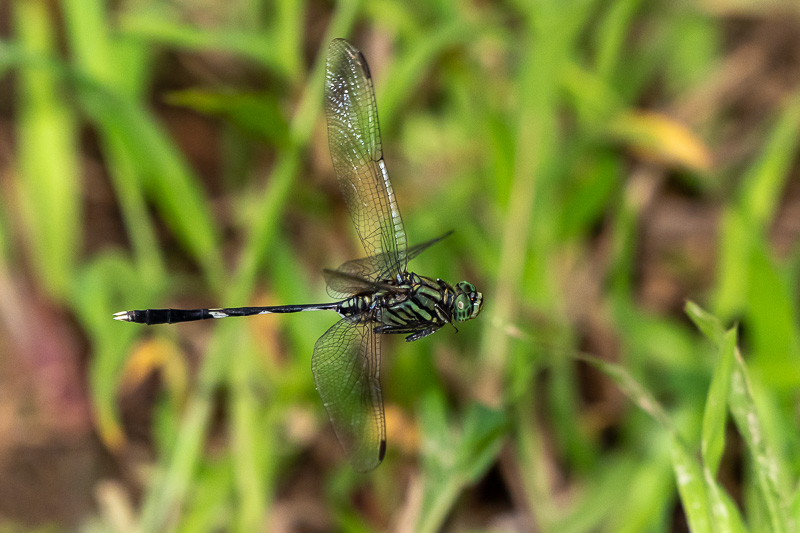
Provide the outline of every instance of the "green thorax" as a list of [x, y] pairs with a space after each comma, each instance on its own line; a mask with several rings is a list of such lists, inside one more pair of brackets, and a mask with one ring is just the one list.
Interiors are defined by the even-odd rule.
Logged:
[[358, 315], [361, 320], [385, 325], [391, 328], [415, 329], [433, 326], [440, 327], [448, 323], [465, 321], [475, 317], [480, 311], [482, 304], [482, 295], [468, 282], [459, 282], [455, 287], [442, 280], [429, 278], [412, 273], [405, 272], [396, 279], [385, 280], [379, 283], [375, 291], [356, 295], [342, 304], [340, 313], [346, 316]]

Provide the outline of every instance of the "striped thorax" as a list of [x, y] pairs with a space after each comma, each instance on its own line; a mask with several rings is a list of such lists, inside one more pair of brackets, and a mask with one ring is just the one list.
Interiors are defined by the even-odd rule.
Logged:
[[375, 332], [380, 333], [412, 333], [406, 340], [416, 340], [433, 332], [449, 323], [466, 321], [478, 315], [482, 306], [482, 295], [472, 284], [463, 281], [453, 286], [439, 279], [434, 279], [405, 272], [396, 279], [386, 280], [378, 284], [384, 287], [368, 293], [361, 293], [342, 302], [338, 312], [343, 316], [358, 316], [360, 321], [376, 323]]

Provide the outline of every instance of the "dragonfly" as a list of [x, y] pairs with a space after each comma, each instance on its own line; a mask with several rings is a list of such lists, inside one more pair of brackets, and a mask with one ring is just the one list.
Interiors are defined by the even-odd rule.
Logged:
[[324, 310], [334, 311], [342, 317], [316, 341], [311, 362], [314, 381], [337, 437], [353, 468], [363, 473], [380, 465], [386, 453], [385, 418], [380, 380], [381, 340], [383, 334], [405, 334], [406, 341], [415, 341], [430, 335], [446, 325], [464, 322], [477, 317], [482, 308], [483, 297], [473, 284], [463, 281], [451, 285], [442, 280], [422, 276], [407, 270], [408, 262], [432, 245], [447, 237], [452, 232], [408, 248], [404, 226], [385, 164], [372, 77], [365, 56], [346, 39], [334, 39], [328, 47], [324, 103], [331, 157], [335, 174], [351, 218], [366, 254], [364, 258], [348, 261], [334, 270], [323, 270], [329, 295], [339, 300], [328, 303], [254, 307], [194, 309], [152, 309], [125, 311], [112, 315], [115, 320], [151, 325], [231, 317]]

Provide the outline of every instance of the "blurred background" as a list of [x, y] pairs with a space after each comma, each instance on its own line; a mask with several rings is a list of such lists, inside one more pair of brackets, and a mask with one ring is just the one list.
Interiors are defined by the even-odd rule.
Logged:
[[[794, 531], [800, 519], [798, 278], [800, 273], [800, 182], [797, 160], [800, 125], [800, 9], [794, 0], [395, 1], [209, 0], [7, 0], [0, 7], [0, 531], [538, 531], [555, 532]], [[333, 175], [321, 106], [325, 49], [333, 37], [347, 37], [366, 54], [375, 80], [385, 156], [411, 244], [456, 231], [412, 263], [414, 272], [451, 281], [470, 280], [484, 293], [484, 312], [475, 320], [411, 344], [390, 336], [384, 343], [382, 370], [389, 448], [382, 466], [367, 474], [354, 473], [341, 452], [314, 387], [309, 364], [315, 340], [336, 320], [330, 312], [148, 327], [111, 321], [111, 313], [134, 308], [266, 305], [328, 301], [320, 270], [363, 255]]]

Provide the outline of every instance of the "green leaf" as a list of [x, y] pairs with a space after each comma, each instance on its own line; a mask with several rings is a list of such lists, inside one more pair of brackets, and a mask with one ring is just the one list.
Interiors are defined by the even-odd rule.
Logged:
[[232, 503], [233, 485], [231, 459], [227, 456], [205, 462], [195, 477], [192, 499], [187, 504], [185, 515], [182, 521], [176, 525], [175, 533], [191, 533], [199, 531], [215, 531], [230, 529], [231, 523], [230, 519]]
[[750, 258], [750, 281], [747, 302], [746, 319], [751, 340], [752, 368], [764, 381], [779, 389], [792, 393], [800, 387], [800, 333], [797, 326], [800, 322], [797, 306], [797, 299], [785, 272], [777, 263], [767, 242], [761, 242], [754, 246]]
[[746, 365], [738, 352], [735, 352], [735, 362], [729, 399], [731, 412], [738, 429], [745, 441], [752, 458], [756, 482], [754, 488], [766, 506], [765, 512], [772, 532], [781, 533], [789, 531], [788, 502], [788, 496], [783, 493], [782, 487], [784, 483], [781, 478], [784, 474], [785, 470], [779, 461], [765, 432], [756, 406]]
[[[57, 300], [65, 300], [71, 291], [83, 227], [81, 222], [82, 200], [79, 171], [77, 122], [74, 110], [65, 98], [65, 79], [55, 69], [43, 68], [40, 64], [24, 62], [20, 66], [17, 79], [17, 154], [19, 169], [17, 185], [22, 214], [24, 239], [36, 276], [48, 292]], [[54, 59], [58, 53], [57, 35], [47, 6], [41, 2], [17, 2], [12, 10], [21, 53], [45, 61]]]
[[796, 523], [800, 523], [800, 486], [796, 486], [790, 504], [790, 518]]
[[649, 415], [664, 428], [674, 434], [673, 424], [664, 408], [643, 385], [632, 376], [629, 371], [620, 365], [609, 363], [595, 356], [581, 354], [576, 357], [585, 361], [601, 370], [617, 384], [621, 390], [632, 402]]
[[222, 118], [244, 131], [259, 139], [268, 141], [280, 148], [286, 148], [289, 143], [289, 132], [288, 125], [279, 108], [278, 103], [274, 96], [270, 94], [258, 94], [215, 92], [197, 89], [172, 92], [167, 96], [166, 101], [171, 104], [189, 108], [210, 115]]
[[728, 393], [734, 366], [734, 354], [737, 340], [736, 329], [730, 329], [724, 336], [719, 346], [719, 360], [716, 366], [708, 393], [704, 411], [701, 446], [703, 461], [706, 466], [713, 475], [717, 472], [724, 448], [724, 443]]
[[800, 131], [800, 91], [788, 103], [785, 109], [781, 110], [756, 162], [751, 165], [741, 179], [742, 186], [738, 196], [738, 205], [725, 209], [720, 234], [720, 255], [718, 263], [718, 283], [715, 298], [715, 310], [724, 317], [739, 313], [748, 306], [750, 257], [754, 246], [759, 242], [774, 214], [787, 180], [791, 174], [790, 170], [797, 148]]
[[271, 439], [259, 433], [264, 429], [258, 418], [258, 400], [251, 382], [258, 369], [257, 363], [247, 330], [243, 330], [243, 334], [234, 337], [235, 344], [227, 348], [238, 355], [237, 362], [229, 368], [229, 387], [231, 391], [231, 428], [232, 464], [238, 503], [234, 520], [239, 531], [256, 531], [262, 519], [264, 503], [267, 499], [266, 479], [263, 466], [265, 454], [274, 454], [274, 449], [270, 449]]
[[463, 428], [462, 439], [463, 452], [461, 456], [461, 469], [468, 483], [475, 483], [480, 477], [496, 459], [505, 436], [508, 430], [506, 416], [500, 411], [491, 409], [484, 405], [475, 403], [471, 405], [467, 411]]
[[758, 159], [741, 178], [742, 187], [740, 193], [740, 204], [744, 213], [760, 229], [764, 229], [772, 220], [787, 181], [791, 175], [791, 169], [800, 138], [800, 92], [798, 92], [777, 115], [775, 124], [759, 154]]
[[711, 510], [703, 477], [703, 471], [701, 466], [678, 438], [673, 437], [672, 446], [672, 458], [678, 490], [692, 533], [710, 533], [714, 531], [711, 520]]
[[507, 431], [507, 419], [504, 413], [476, 403], [469, 407], [461, 430], [448, 424], [444, 400], [439, 392], [431, 392], [425, 396], [420, 408], [420, 428], [422, 433], [423, 489], [422, 506], [415, 531], [439, 531], [448, 513], [460, 493], [467, 485], [476, 481], [496, 459]]
[[685, 306], [685, 311], [689, 317], [706, 337], [717, 345], [720, 345], [725, 335], [725, 329], [721, 322], [717, 317], [705, 310], [695, 303], [688, 300]]
[[723, 210], [720, 225], [718, 251], [717, 282], [715, 290], [713, 309], [722, 316], [729, 317], [740, 313], [745, 305], [750, 273], [750, 263], [748, 259], [753, 246], [758, 240], [758, 235], [756, 229], [738, 207], [728, 207]]
[[[666, 429], [672, 437], [672, 463], [679, 492], [692, 532], [711, 532], [746, 531], [738, 511], [733, 503], [716, 482], [710, 469], [701, 465], [678, 435], [673, 424], [662, 407], [643, 386], [636, 381], [623, 367], [603, 361], [593, 356], [582, 355], [578, 357], [599, 368], [614, 380], [625, 394]], [[704, 419], [703, 438], [704, 456], [710, 457], [715, 470], [725, 441], [716, 433], [724, 430], [724, 410], [720, 413], [720, 408], [715, 402], [712, 408], [708, 408], [709, 415]], [[713, 330], [714, 318], [695, 306], [691, 312]], [[723, 354], [732, 352], [736, 342], [735, 329], [724, 338]], [[710, 394], [716, 403], [721, 396], [723, 410], [725, 405], [725, 396], [719, 385]], [[724, 379], [725, 369], [717, 372], [718, 379]]]
[[111, 320], [111, 312], [131, 308], [132, 298], [148, 299], [155, 296], [155, 289], [135, 272], [127, 259], [119, 254], [101, 254], [83, 268], [75, 281], [71, 300], [75, 313], [93, 342], [91, 365], [89, 369], [89, 381], [99, 435], [106, 446], [113, 450], [119, 450], [125, 441], [117, 404], [117, 389], [128, 354], [134, 340], [142, 331]]
[[159, 9], [153, 9], [125, 13], [120, 22], [122, 35], [127, 38], [165, 45], [174, 48], [198, 51], [205, 50], [221, 51], [254, 60], [281, 76], [288, 76], [283, 59], [276, 54], [276, 50], [272, 42], [270, 33], [249, 32], [234, 28], [211, 29], [198, 27], [173, 20], [171, 14]]
[[706, 468], [704, 468], [704, 473], [707, 492], [711, 507], [714, 530], [723, 533], [746, 533], [748, 529], [743, 520], [740, 512], [732, 498], [724, 491], [716, 480], [712, 476], [711, 472]]

